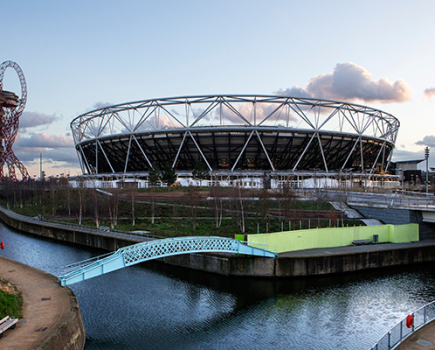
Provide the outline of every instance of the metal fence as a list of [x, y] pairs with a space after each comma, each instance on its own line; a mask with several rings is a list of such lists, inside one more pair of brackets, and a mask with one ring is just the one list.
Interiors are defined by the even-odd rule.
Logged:
[[[132, 236], [145, 238], [160, 239], [165, 237], [153, 235], [146, 232], [140, 233], [128, 231], [123, 231], [114, 229], [106, 228], [98, 228], [90, 226], [74, 224], [58, 221], [52, 221], [38, 217], [31, 217], [15, 213], [11, 210], [7, 209], [0, 205], [0, 211], [6, 215], [13, 218], [23, 222], [34, 224], [41, 226], [50, 227], [69, 230], [74, 231], [78, 231], [86, 233], [96, 233], [102, 235], [123, 239], [126, 238], [132, 238]], [[137, 240], [141, 242], [141, 239]], [[124, 236], [126, 235], [130, 237]]]
[[409, 336], [416, 331], [428, 323], [435, 319], [435, 300], [412, 313], [413, 319], [413, 323], [411, 328], [406, 327], [406, 318], [403, 319], [380, 339], [370, 350], [389, 350], [394, 348], [405, 340]]

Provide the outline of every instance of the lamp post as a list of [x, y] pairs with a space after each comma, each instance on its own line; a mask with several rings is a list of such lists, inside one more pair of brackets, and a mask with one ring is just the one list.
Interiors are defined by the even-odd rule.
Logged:
[[429, 185], [428, 176], [428, 167], [429, 151], [429, 147], [426, 147], [425, 150], [426, 169], [426, 182], [425, 180], [426, 188], [426, 194], [428, 194], [428, 183]]

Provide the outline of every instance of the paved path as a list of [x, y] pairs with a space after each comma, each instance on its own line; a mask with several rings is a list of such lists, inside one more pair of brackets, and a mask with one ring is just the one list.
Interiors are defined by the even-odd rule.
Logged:
[[0, 349], [17, 349], [21, 350], [32, 349], [39, 349], [59, 327], [70, 311], [71, 306], [70, 302], [69, 289], [60, 287], [55, 277], [43, 271], [0, 256], [0, 276], [8, 280], [16, 286], [22, 293], [24, 304], [23, 313], [23, 317], [17, 325], [16, 329], [6, 331], [0, 341]]
[[392, 250], [428, 246], [435, 246], [435, 239], [425, 240], [417, 242], [399, 243], [381, 243], [368, 245], [348, 246], [340, 247], [322, 248], [310, 249], [280, 253], [279, 252], [279, 257], [308, 257], [332, 255], [336, 255], [354, 253], [358, 253], [374, 251]]
[[395, 350], [435, 350], [435, 321], [433, 321], [417, 331], [408, 338], [401, 344]]

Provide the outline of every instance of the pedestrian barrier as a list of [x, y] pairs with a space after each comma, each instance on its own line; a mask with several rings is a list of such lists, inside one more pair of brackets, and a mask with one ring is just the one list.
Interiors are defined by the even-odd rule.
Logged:
[[388, 350], [393, 349], [407, 338], [417, 330], [421, 328], [428, 323], [435, 320], [435, 300], [417, 310], [403, 319], [380, 339], [370, 350]]
[[74, 266], [74, 270], [59, 277], [59, 283], [63, 286], [69, 285], [75, 283], [139, 263], [146, 261], [175, 255], [196, 253], [213, 252], [243, 254], [265, 257], [275, 258], [277, 255], [275, 247], [257, 243], [247, 245], [245, 242], [229, 238], [207, 236], [209, 237], [182, 237], [156, 240], [141, 243], [118, 249], [116, 252], [78, 263]]

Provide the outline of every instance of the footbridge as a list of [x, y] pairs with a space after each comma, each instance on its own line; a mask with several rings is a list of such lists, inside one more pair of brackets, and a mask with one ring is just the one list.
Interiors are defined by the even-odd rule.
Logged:
[[150, 260], [167, 257], [168, 256], [193, 253], [208, 252], [235, 253], [274, 258], [278, 254], [269, 250], [271, 247], [263, 245], [249, 246], [243, 242], [234, 239], [219, 237], [181, 237], [175, 238], [156, 240], [144, 242], [119, 249], [115, 252], [67, 266], [70, 271], [57, 279], [62, 286], [70, 285], [79, 282], [126, 267]]

